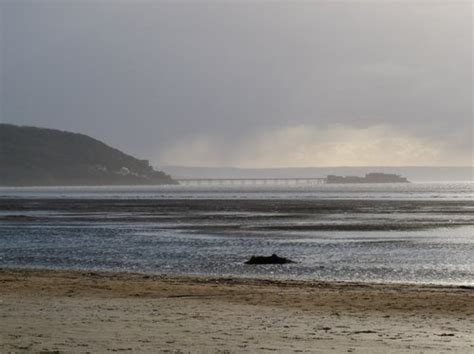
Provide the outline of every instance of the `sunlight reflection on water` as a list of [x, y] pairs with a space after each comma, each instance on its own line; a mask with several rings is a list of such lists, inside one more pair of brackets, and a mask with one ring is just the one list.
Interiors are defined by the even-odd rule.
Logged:
[[[176, 274], [225, 275], [269, 278], [455, 284], [474, 284], [474, 205], [472, 197], [472, 184], [418, 184], [398, 186], [347, 186], [335, 188], [326, 186], [298, 190], [288, 189], [249, 191], [156, 187], [40, 188], [0, 188], [0, 212], [0, 265], [11, 267], [40, 267], [78, 269], [94, 269]], [[274, 253], [293, 259], [298, 263], [278, 266], [248, 266], [243, 263], [252, 255]]]

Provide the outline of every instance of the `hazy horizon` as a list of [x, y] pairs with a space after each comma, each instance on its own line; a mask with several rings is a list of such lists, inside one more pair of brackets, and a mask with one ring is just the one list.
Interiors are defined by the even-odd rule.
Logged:
[[311, 166], [297, 167], [293, 166], [273, 167], [266, 166], [252, 167], [241, 167], [228, 165], [226, 166], [216, 166], [194, 165], [154, 165], [157, 167], [178, 167], [191, 168], [228, 169], [252, 169], [256, 170], [261, 169], [300, 169], [323, 168], [366, 168], [379, 167], [402, 168], [466, 168], [474, 168], [470, 165], [458, 165], [454, 166], [444, 165], [379, 165], [360, 165], [354, 166], [348, 165], [328, 166], [330, 165]]
[[474, 168], [471, 166], [364, 166], [319, 166], [294, 168], [290, 167], [282, 168], [263, 168], [265, 167], [253, 168], [219, 167], [207, 167], [199, 166], [195, 167], [185, 166], [156, 166], [174, 178], [269, 178], [324, 178], [329, 175], [356, 176], [362, 177], [368, 173], [379, 173], [396, 174], [407, 178], [412, 182], [450, 182], [473, 181], [474, 173]]
[[238, 1], [151, 2], [145, 1], [121, 2], [93, 1], [72, 2], [0, 0], [0, 122], [46, 127], [87, 134], [127, 153], [150, 161], [155, 167], [166, 165], [255, 168], [278, 168], [356, 166], [473, 166], [472, 1], [438, 2], [381, 1], [248, 2]]

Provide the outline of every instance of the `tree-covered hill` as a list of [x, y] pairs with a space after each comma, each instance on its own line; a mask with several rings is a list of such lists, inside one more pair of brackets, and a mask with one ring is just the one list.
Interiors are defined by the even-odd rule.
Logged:
[[86, 135], [50, 129], [0, 124], [0, 185], [5, 186], [85, 185], [142, 185], [175, 184], [173, 180], [163, 172], [155, 171], [146, 160], [139, 160]]

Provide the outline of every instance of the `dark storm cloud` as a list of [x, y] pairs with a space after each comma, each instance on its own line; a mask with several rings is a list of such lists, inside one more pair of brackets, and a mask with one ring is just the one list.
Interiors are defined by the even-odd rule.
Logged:
[[[160, 162], [223, 164], [279, 164], [271, 152], [271, 139], [281, 139], [304, 155], [322, 147], [309, 144], [315, 139], [326, 141], [329, 135], [338, 145], [358, 136], [346, 149], [354, 152], [344, 158], [334, 146], [334, 163], [379, 161], [385, 157], [353, 159], [358, 151], [367, 151], [372, 156], [393, 135], [393, 152], [408, 144], [407, 157], [399, 156], [399, 163], [432, 163], [468, 163], [472, 152], [472, 21], [471, 2], [344, 1], [334, 2], [212, 2], [10, 1], [1, 2], [3, 120], [12, 123], [45, 126], [88, 133], [129, 152]], [[329, 164], [327, 160], [295, 157], [279, 151], [280, 164]], [[247, 146], [256, 147], [261, 156], [250, 162]], [[364, 137], [378, 139], [380, 145], [362, 146]], [[411, 159], [415, 150], [431, 153]], [[182, 156], [189, 149], [198, 149], [200, 154], [190, 151], [185, 162]]]

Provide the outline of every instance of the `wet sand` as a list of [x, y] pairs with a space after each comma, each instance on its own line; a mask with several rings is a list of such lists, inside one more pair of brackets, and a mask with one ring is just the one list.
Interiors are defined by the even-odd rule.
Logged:
[[456, 287], [343, 283], [323, 283], [222, 278], [154, 276], [124, 273], [88, 273], [71, 271], [0, 269], [0, 351], [92, 351], [96, 352], [119, 351], [150, 352], [359, 352], [367, 353], [394, 352], [444, 352], [449, 351], [470, 353], [474, 352], [474, 289], [469, 287]]

